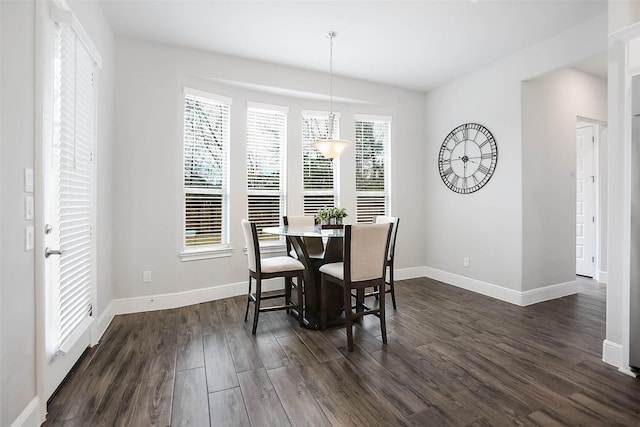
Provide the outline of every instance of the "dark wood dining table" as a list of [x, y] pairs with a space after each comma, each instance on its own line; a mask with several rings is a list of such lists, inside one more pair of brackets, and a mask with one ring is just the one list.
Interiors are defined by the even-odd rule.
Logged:
[[[312, 329], [320, 329], [320, 294], [321, 274], [318, 269], [324, 264], [343, 261], [343, 244], [344, 228], [323, 229], [319, 226], [309, 227], [297, 227], [283, 226], [265, 228], [261, 229], [265, 233], [284, 236], [288, 239], [298, 258], [305, 266], [304, 277], [304, 307], [305, 326]], [[344, 296], [343, 291], [337, 286], [328, 287], [327, 327], [331, 327], [344, 324], [344, 319], [342, 315]], [[311, 247], [315, 249], [316, 245], [310, 245], [311, 239], [321, 239], [324, 243], [324, 250], [320, 252], [315, 250], [310, 251]]]

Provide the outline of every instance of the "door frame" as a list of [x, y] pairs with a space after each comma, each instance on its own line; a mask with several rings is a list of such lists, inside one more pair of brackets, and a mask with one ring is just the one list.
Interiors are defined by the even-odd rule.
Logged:
[[594, 156], [593, 165], [595, 177], [594, 200], [594, 214], [595, 218], [594, 227], [594, 246], [593, 250], [594, 256], [594, 266], [593, 279], [599, 282], [604, 278], [601, 274], [601, 255], [602, 251], [601, 244], [602, 222], [601, 217], [601, 209], [602, 205], [600, 191], [601, 170], [600, 163], [600, 141], [603, 130], [607, 128], [607, 122], [582, 116], [577, 116], [576, 121], [576, 129], [583, 127], [590, 126], [594, 126], [594, 141], [593, 154]]
[[[101, 58], [88, 36], [64, 0], [35, 1], [35, 115], [34, 132], [35, 136], [34, 149], [34, 238], [35, 293], [36, 359], [36, 393], [41, 421], [46, 420], [47, 408], [46, 376], [48, 364], [46, 326], [47, 301], [46, 296], [46, 273], [44, 228], [46, 220], [45, 216], [46, 166], [44, 160], [46, 145], [51, 143], [52, 134], [51, 130], [53, 111], [53, 76], [51, 72], [53, 68], [54, 34], [55, 25], [54, 16], [70, 23], [98, 64], [98, 70], [101, 66]], [[92, 253], [93, 268], [91, 289], [93, 312], [90, 325], [83, 334], [89, 333], [91, 346], [97, 344], [98, 337], [97, 322], [97, 197], [97, 125], [94, 127], [93, 144], [93, 186], [92, 215], [93, 230]], [[97, 124], [98, 91], [96, 87], [96, 107], [94, 111], [94, 119]]]

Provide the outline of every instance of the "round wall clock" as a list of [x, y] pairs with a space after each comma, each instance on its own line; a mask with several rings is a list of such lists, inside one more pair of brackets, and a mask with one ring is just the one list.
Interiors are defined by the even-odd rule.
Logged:
[[475, 123], [466, 123], [455, 128], [447, 135], [442, 144], [438, 159], [439, 173], [445, 185], [454, 192], [465, 194], [472, 193], [480, 189], [489, 181], [495, 170], [498, 155], [496, 142], [490, 131], [482, 125]]

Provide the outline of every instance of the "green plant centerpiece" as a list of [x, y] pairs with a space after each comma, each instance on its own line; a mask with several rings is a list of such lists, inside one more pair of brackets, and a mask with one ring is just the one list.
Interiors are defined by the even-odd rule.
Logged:
[[319, 209], [316, 216], [320, 221], [323, 226], [330, 225], [341, 225], [343, 218], [347, 217], [348, 215], [347, 209], [342, 207], [330, 207], [332, 208], [324, 207], [326, 208]]

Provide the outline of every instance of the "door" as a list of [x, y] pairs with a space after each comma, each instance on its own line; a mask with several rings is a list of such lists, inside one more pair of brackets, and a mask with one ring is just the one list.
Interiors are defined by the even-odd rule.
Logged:
[[595, 141], [594, 124], [577, 128], [576, 150], [577, 154], [576, 163], [576, 274], [589, 277], [594, 277], [595, 261], [595, 192], [594, 151]]
[[47, 399], [53, 393], [91, 342], [91, 330], [95, 264], [93, 230], [95, 206], [94, 199], [94, 173], [93, 162], [95, 118], [95, 62], [70, 25], [55, 24], [52, 94], [51, 137], [46, 139], [43, 145], [44, 203], [44, 254], [45, 320], [45, 346], [44, 387]]

